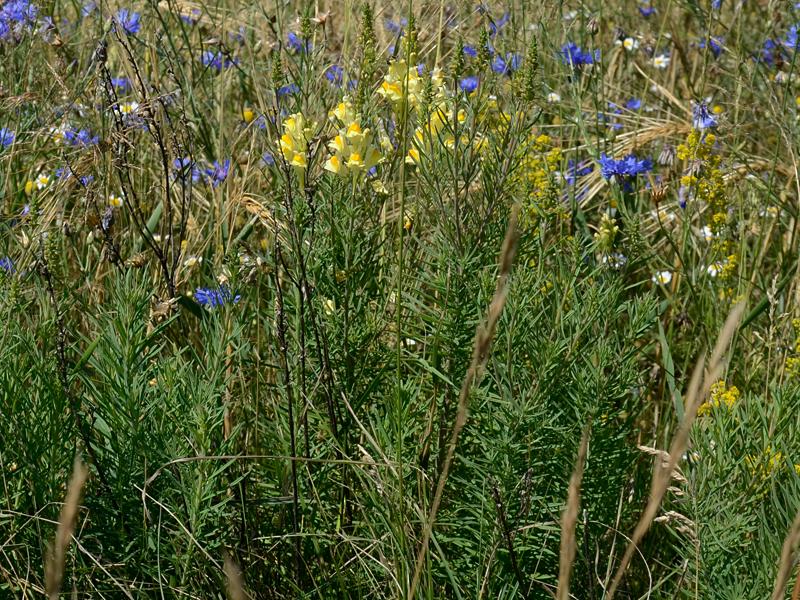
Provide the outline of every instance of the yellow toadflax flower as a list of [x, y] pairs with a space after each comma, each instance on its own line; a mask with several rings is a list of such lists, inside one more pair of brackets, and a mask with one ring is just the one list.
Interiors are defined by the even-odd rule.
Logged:
[[280, 139], [279, 144], [284, 158], [289, 165], [300, 171], [304, 171], [307, 165], [307, 155], [308, 145], [313, 137], [316, 126], [315, 121], [309, 124], [301, 113], [296, 113], [286, 118], [283, 123], [284, 133]]
[[382, 161], [382, 156], [375, 144], [374, 137], [369, 128], [362, 129], [357, 115], [353, 114], [352, 107], [349, 103], [343, 102], [331, 114], [333, 119], [338, 119], [342, 125], [338, 133], [328, 145], [331, 155], [323, 167], [329, 171], [344, 177], [350, 176], [359, 177]]
[[[429, 156], [435, 144], [440, 144], [448, 149], [453, 150], [457, 144], [454, 133], [455, 129], [452, 124], [452, 111], [445, 103], [441, 103], [432, 113], [427, 123], [416, 128], [412, 141], [412, 146], [409, 150], [405, 160], [409, 164], [420, 164], [422, 156]], [[466, 121], [466, 112], [460, 109], [456, 117], [460, 125]], [[462, 134], [459, 138], [462, 146], [469, 144], [469, 138]]]
[[[416, 108], [424, 102], [425, 80], [421, 75], [418, 68], [414, 64], [413, 56], [410, 65], [405, 59], [401, 59], [392, 61], [377, 93], [392, 103], [396, 111], [401, 107], [405, 99], [408, 98], [409, 108]], [[430, 75], [434, 101], [443, 101], [445, 97], [444, 80], [441, 68], [437, 67], [432, 70]]]

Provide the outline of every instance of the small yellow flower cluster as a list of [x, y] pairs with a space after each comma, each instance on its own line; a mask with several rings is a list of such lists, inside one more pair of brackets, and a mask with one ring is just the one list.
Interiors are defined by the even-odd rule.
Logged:
[[740, 397], [740, 392], [736, 386], [732, 386], [727, 388], [724, 381], [718, 381], [711, 386], [711, 396], [709, 400], [701, 405], [698, 410], [697, 415], [700, 416], [710, 413], [713, 409], [723, 406], [730, 410]]
[[376, 146], [374, 136], [369, 128], [362, 129], [359, 116], [354, 113], [353, 107], [349, 100], [345, 98], [329, 115], [330, 119], [338, 126], [338, 133], [328, 145], [332, 154], [323, 167], [329, 171], [344, 177], [352, 176], [357, 178], [377, 165], [382, 159], [381, 153]]
[[[558, 173], [561, 167], [562, 157], [561, 149], [553, 144], [551, 137], [543, 133], [530, 137], [528, 145], [522, 147], [521, 167], [519, 171], [521, 178], [520, 183], [526, 191], [526, 205], [523, 218], [530, 226], [543, 216], [562, 206], [558, 203], [559, 180]], [[611, 243], [616, 232], [609, 229], [602, 234], [611, 234]], [[603, 229], [602, 222], [597, 234]]]
[[[759, 479], [762, 484], [779, 471], [786, 461], [783, 455], [780, 451], [773, 451], [770, 445], [764, 451], [762, 456], [750, 455], [745, 457], [745, 461], [752, 476]], [[796, 473], [800, 476], [800, 464], [794, 464], [793, 467]]]
[[792, 322], [795, 338], [793, 349], [793, 356], [787, 357], [785, 362], [786, 372], [789, 377], [796, 378], [800, 377], [800, 319], [796, 318], [792, 320]]
[[712, 151], [717, 137], [712, 133], [704, 133], [694, 128], [690, 133], [685, 144], [679, 145], [677, 149], [677, 157], [682, 160], [699, 163], [700, 168], [694, 170], [681, 178], [681, 185], [694, 191], [694, 197], [708, 206], [710, 210], [709, 227], [715, 248], [718, 255], [726, 255], [730, 253], [729, 243], [723, 234], [728, 226], [728, 197], [726, 193], [724, 178], [720, 166], [721, 160], [719, 155]]
[[316, 122], [308, 123], [305, 118], [301, 113], [295, 113], [286, 118], [283, 123], [284, 133], [279, 141], [279, 144], [284, 158], [290, 166], [301, 172], [306, 170], [307, 165], [307, 158], [308, 146], [314, 135], [316, 128]]

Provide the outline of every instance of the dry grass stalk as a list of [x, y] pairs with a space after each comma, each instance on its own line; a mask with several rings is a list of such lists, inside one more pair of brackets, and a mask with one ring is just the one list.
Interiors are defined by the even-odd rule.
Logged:
[[580, 508], [580, 491], [587, 453], [590, 428], [588, 424], [583, 433], [574, 469], [570, 479], [567, 501], [562, 517], [558, 588], [556, 596], [558, 600], [569, 600], [569, 583], [576, 550], [575, 530]]
[[[772, 596], [772, 600], [782, 600], [784, 597], [785, 589], [790, 577], [795, 561], [795, 549], [800, 543], [800, 511], [798, 511], [782, 547], [781, 560]], [[796, 582], [792, 598], [794, 599], [800, 596], [800, 591]], [[797, 577], [800, 581], [800, 572]]]
[[68, 486], [67, 493], [60, 515], [58, 526], [54, 543], [50, 550], [45, 569], [45, 580], [46, 594], [50, 600], [54, 600], [58, 598], [63, 576], [66, 555], [74, 530], [82, 489], [88, 477], [88, 471], [79, 458], [76, 457], [73, 473]]
[[484, 323], [479, 325], [476, 334], [471, 362], [461, 386], [455, 423], [452, 430], [445, 457], [428, 517], [423, 526], [421, 546], [417, 556], [413, 578], [406, 598], [413, 598], [421, 576], [423, 566], [429, 545], [433, 527], [441, 501], [444, 488], [448, 477], [459, 435], [466, 424], [470, 394], [474, 384], [479, 380], [487, 360], [497, 324], [504, 308], [508, 292], [508, 281], [516, 250], [519, 233], [517, 228], [518, 206], [514, 206], [510, 215], [508, 227], [499, 257], [499, 273], [494, 294], [488, 309]]
[[648, 503], [634, 531], [618, 568], [607, 592], [606, 599], [612, 600], [637, 547], [657, 515], [675, 469], [680, 458], [687, 448], [691, 429], [699, 407], [710, 391], [710, 387], [719, 377], [723, 367], [722, 358], [730, 343], [741, 319], [745, 306], [745, 302], [741, 302], [732, 309], [719, 335], [706, 372], [703, 370], [704, 356], [701, 356], [693, 372], [686, 397], [686, 404], [684, 417], [670, 445], [669, 462], [665, 465], [658, 461], [654, 471]]
[[247, 600], [251, 597], [245, 592], [242, 574], [240, 569], [234, 560], [229, 555], [225, 555], [223, 570], [226, 576], [227, 584], [227, 591], [228, 597], [232, 600]]

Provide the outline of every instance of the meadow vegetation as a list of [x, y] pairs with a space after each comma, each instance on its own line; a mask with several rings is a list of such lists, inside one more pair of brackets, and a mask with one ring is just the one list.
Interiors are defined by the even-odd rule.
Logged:
[[789, 0], [508, 0], [156, 1], [4, 0], [0, 9], [0, 598], [360, 598], [799, 599], [800, 565], [800, 92], [797, 63], [800, 4]]

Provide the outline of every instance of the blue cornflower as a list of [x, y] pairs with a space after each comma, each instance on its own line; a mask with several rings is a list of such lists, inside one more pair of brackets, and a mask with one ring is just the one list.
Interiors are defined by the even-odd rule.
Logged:
[[573, 186], [576, 184], [578, 178], [590, 174], [594, 169], [594, 164], [589, 161], [578, 162], [573, 159], [568, 159], [567, 169], [563, 176], [568, 185]]
[[189, 11], [189, 14], [181, 14], [181, 20], [188, 25], [195, 25], [199, 22], [201, 14], [202, 14], [201, 10], [197, 8], [194, 8]]
[[220, 183], [224, 182], [228, 175], [230, 170], [230, 159], [226, 159], [221, 163], [218, 161], [214, 161], [213, 165], [205, 169], [205, 173], [212, 187], [216, 188]]
[[459, 85], [460, 89], [469, 94], [475, 91], [479, 84], [479, 78], [476, 76], [470, 76], [464, 78], [460, 80]]
[[463, 50], [464, 54], [471, 58], [476, 58], [478, 54], [476, 48], [470, 45], [464, 45]]
[[85, 18], [92, 14], [96, 10], [97, 6], [96, 2], [92, 0], [84, 3], [81, 8], [81, 17]]
[[236, 59], [232, 60], [228, 58], [221, 52], [214, 52], [206, 49], [201, 56], [201, 63], [205, 66], [219, 73], [224, 69], [236, 64]]
[[611, 180], [615, 178], [625, 181], [638, 175], [652, 170], [653, 166], [651, 160], [647, 159], [638, 159], [635, 155], [630, 154], [620, 159], [614, 159], [602, 152], [599, 161], [602, 177], [607, 180]]
[[712, 0], [712, 1], [711, 5], [713, 10], [720, 10], [722, 2], [722, 0]]
[[203, 306], [210, 308], [221, 307], [228, 303], [238, 303], [241, 299], [241, 295], [234, 295], [231, 291], [228, 286], [223, 285], [215, 288], [197, 288], [194, 293], [194, 297], [197, 302]]
[[756, 61], [762, 61], [769, 65], [773, 65], [777, 56], [780, 54], [780, 43], [772, 39], [766, 39], [764, 42], [759, 56], [757, 55], [754, 57]]
[[282, 86], [278, 89], [276, 93], [279, 98], [299, 92], [299, 88], [297, 84], [293, 83], [286, 85]]
[[587, 50], [585, 51], [573, 42], [568, 42], [562, 46], [561, 50], [562, 62], [575, 67], [580, 67], [586, 65], [591, 65], [600, 60], [600, 51], [596, 49], [593, 53]]
[[[61, 167], [57, 169], [54, 174], [60, 180], [68, 180], [73, 177], [75, 177], [75, 174], [69, 165], [65, 167]], [[93, 175], [86, 175], [78, 178], [79, 182], [84, 188], [94, 181]]]
[[4, 271], [8, 274], [14, 274], [15, 270], [14, 264], [11, 258], [7, 256], [0, 258], [0, 270]]
[[200, 171], [196, 164], [189, 157], [184, 157], [182, 158], [175, 158], [172, 164], [174, 172], [175, 170], [176, 177], [182, 179], [185, 183], [190, 177], [193, 183], [197, 183], [200, 178]]
[[334, 64], [329, 67], [325, 72], [325, 76], [328, 81], [333, 85], [340, 88], [343, 82], [344, 71], [342, 67], [338, 65]]
[[518, 69], [521, 63], [521, 58], [519, 54], [515, 53], [507, 53], [504, 59], [499, 54], [494, 57], [491, 67], [494, 72], [500, 74], [504, 74], [510, 76]]
[[122, 92], [130, 91], [131, 87], [131, 84], [129, 79], [125, 77], [121, 77], [117, 78], [112, 78], [111, 83], [115, 90]]
[[615, 119], [615, 115], [622, 114], [622, 110], [619, 106], [612, 102], [608, 102], [608, 106], [612, 112], [611, 116], [603, 112], [598, 112], [597, 117], [599, 123], [604, 123], [614, 130], [620, 130], [623, 126], [620, 122]]
[[[230, 41], [240, 44], [240, 45], [244, 43], [246, 39], [246, 30], [244, 26], [240, 25], [237, 31], [228, 33], [228, 37]], [[195, 10], [199, 16], [200, 12], [197, 8]]]
[[66, 129], [63, 133], [64, 139], [69, 145], [79, 147], [87, 147], [92, 145], [96, 145], [99, 141], [99, 136], [93, 135], [89, 130], [85, 129], [74, 130], [70, 129]]
[[639, 6], [639, 11], [642, 16], [646, 18], [652, 16], [656, 12], [656, 8], [652, 6], [648, 5]]
[[26, 30], [30, 31], [35, 25], [39, 9], [36, 5], [31, 3], [30, 0], [7, 0], [0, 8], [0, 39], [6, 39], [19, 34]]
[[307, 52], [311, 50], [312, 46], [310, 40], [304, 42], [301, 38], [294, 33], [290, 31], [287, 35], [287, 45], [289, 49], [295, 52]]
[[262, 161], [265, 167], [266, 166], [274, 166], [275, 164], [275, 160], [273, 156], [270, 152], [265, 152], [262, 156]]
[[717, 126], [716, 118], [709, 112], [707, 104], [704, 101], [695, 105], [693, 109], [693, 117], [692, 126], [696, 129], [700, 130], [713, 128]]
[[785, 38], [782, 42], [784, 46], [788, 49], [794, 49], [797, 47], [798, 33], [798, 25], [793, 25], [787, 33]]
[[642, 106], [642, 101], [637, 98], [630, 98], [624, 105], [626, 109], [633, 111], [638, 111]]
[[2, 148], [6, 148], [10, 146], [14, 143], [15, 139], [15, 133], [7, 128], [0, 128], [0, 145]]
[[141, 17], [139, 13], [130, 11], [126, 8], [120, 8], [116, 14], [116, 21], [128, 35], [135, 35], [140, 29], [141, 25], [140, 21]]
[[716, 37], [710, 37], [706, 40], [702, 40], [698, 43], [698, 47], [701, 49], [709, 48], [713, 54], [715, 58], [718, 58], [721, 54], [723, 50], [723, 42], [722, 38]]
[[396, 22], [392, 20], [387, 18], [384, 22], [385, 29], [390, 33], [401, 36], [404, 35], [404, 29], [408, 24], [407, 18], [402, 18]]
[[506, 12], [498, 21], [494, 21], [490, 19], [489, 27], [489, 31], [491, 36], [495, 36], [500, 30], [504, 28], [506, 24], [510, 21], [510, 13]]

